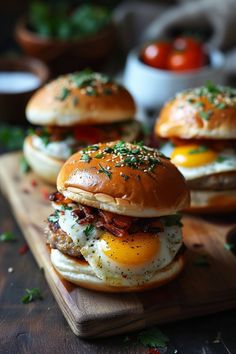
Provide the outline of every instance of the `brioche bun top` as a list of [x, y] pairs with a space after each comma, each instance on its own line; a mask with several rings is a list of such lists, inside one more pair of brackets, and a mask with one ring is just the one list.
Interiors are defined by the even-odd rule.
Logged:
[[212, 84], [208, 84], [208, 85], [182, 92], [176, 95], [176, 97], [168, 102], [161, 111], [155, 126], [155, 133], [159, 136], [165, 138], [172, 138], [176, 137], [184, 139], [236, 139], [236, 90], [229, 87], [215, 86]]
[[157, 150], [136, 144], [125, 143], [121, 141], [103, 144], [99, 144], [90, 146], [78, 152], [70, 157], [63, 166], [57, 178], [57, 188], [65, 196], [79, 203], [105, 210], [119, 214], [140, 217], [156, 217], [166, 215], [173, 214], [189, 205], [189, 192], [183, 176], [171, 162]]
[[26, 108], [26, 116], [29, 122], [39, 125], [71, 126], [77, 124], [103, 124], [122, 121], [134, 118], [135, 110], [135, 103], [130, 93], [123, 87], [113, 81], [106, 75], [87, 70], [65, 75], [52, 81], [37, 91], [30, 100]]

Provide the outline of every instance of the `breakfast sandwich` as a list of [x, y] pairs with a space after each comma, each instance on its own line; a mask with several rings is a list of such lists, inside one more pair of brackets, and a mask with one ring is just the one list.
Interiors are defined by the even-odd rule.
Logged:
[[161, 151], [171, 158], [171, 160], [179, 169], [186, 179], [191, 191], [191, 211], [202, 212], [228, 212], [236, 209], [236, 90], [229, 87], [217, 86], [209, 83], [208, 85], [185, 91], [176, 95], [176, 97], [168, 102], [161, 111], [155, 126], [155, 132], [158, 138], [163, 138], [165, 142], [162, 146]]
[[38, 126], [31, 131], [24, 144], [24, 153], [27, 160], [32, 169], [41, 177], [50, 183], [55, 184], [57, 175], [64, 162], [68, 159], [71, 154], [75, 152], [80, 148], [93, 143], [112, 141], [118, 139], [130, 142], [137, 139], [140, 133], [140, 124], [134, 120], [135, 110], [135, 103], [130, 93], [123, 87], [106, 75], [86, 70], [81, 72], [65, 75], [58, 78], [37, 91], [30, 100], [26, 109], [26, 115], [29, 122]]
[[57, 180], [57, 187], [58, 191], [50, 196], [54, 211], [48, 218], [47, 241], [51, 248], [51, 261], [58, 273], [65, 279], [82, 287], [100, 291], [115, 292], [141, 291], [160, 286], [170, 281], [178, 275], [184, 266], [184, 256], [180, 217], [178, 211], [189, 206], [189, 191], [183, 176], [170, 160], [157, 150], [145, 146], [140, 143], [132, 144], [121, 141], [91, 145], [72, 155], [65, 163], [59, 173]]

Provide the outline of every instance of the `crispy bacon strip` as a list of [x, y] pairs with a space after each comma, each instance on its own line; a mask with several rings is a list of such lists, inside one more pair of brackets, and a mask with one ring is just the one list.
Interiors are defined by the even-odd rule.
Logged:
[[[77, 218], [77, 222], [82, 225], [90, 224], [91, 223], [95, 223], [96, 227], [105, 229], [114, 235], [120, 237], [130, 234], [141, 232], [160, 232], [164, 231], [164, 227], [160, 220], [155, 218], [147, 219], [120, 215], [106, 211], [96, 209], [88, 206], [82, 205], [78, 205], [78, 209], [73, 209], [72, 214]], [[50, 195], [50, 200], [56, 203], [61, 204], [72, 202], [69, 198], [65, 198], [61, 193], [57, 192]]]

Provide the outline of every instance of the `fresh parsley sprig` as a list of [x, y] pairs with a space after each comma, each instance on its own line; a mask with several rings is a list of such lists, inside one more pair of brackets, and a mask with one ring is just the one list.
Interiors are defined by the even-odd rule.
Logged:
[[104, 173], [110, 180], [112, 175], [111, 171], [109, 171], [109, 170], [105, 168], [99, 163], [100, 169], [97, 171], [100, 173]]
[[26, 294], [21, 298], [22, 303], [27, 304], [31, 302], [39, 299], [42, 300], [43, 298], [39, 289], [40, 288], [36, 288], [28, 289], [29, 288], [25, 289]]
[[88, 224], [84, 230], [83, 233], [84, 231], [84, 233], [87, 237], [91, 235], [94, 229], [95, 228], [93, 224]]
[[164, 348], [166, 347], [168, 342], [169, 342], [169, 338], [159, 329], [156, 327], [152, 327], [143, 331], [138, 335], [137, 339], [140, 343], [146, 347], [153, 348], [159, 347], [160, 348]]
[[1, 234], [0, 235], [0, 242], [11, 242], [16, 241], [16, 238], [14, 234], [11, 231], [7, 231]]

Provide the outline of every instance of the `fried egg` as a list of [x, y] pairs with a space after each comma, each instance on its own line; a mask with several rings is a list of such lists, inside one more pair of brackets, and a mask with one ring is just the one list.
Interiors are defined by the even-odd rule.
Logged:
[[232, 149], [227, 149], [217, 152], [206, 147], [201, 145], [193, 144], [186, 145], [174, 147], [171, 143], [166, 143], [160, 150], [167, 156], [171, 158], [171, 160], [178, 168], [187, 180], [191, 180], [205, 176], [220, 173], [232, 171], [236, 171], [236, 152]]
[[39, 137], [41, 136], [33, 135], [32, 142], [33, 146], [44, 153], [48, 156], [59, 159], [65, 160], [69, 158], [71, 156], [72, 152], [72, 148], [73, 146], [76, 142], [76, 140], [71, 137], [66, 138], [65, 140], [50, 142], [46, 145], [43, 140]]
[[88, 225], [81, 225], [76, 222], [76, 217], [73, 216], [72, 212], [75, 205], [70, 204], [66, 210], [61, 210], [59, 206], [53, 205], [58, 209], [59, 215], [58, 221], [61, 229], [67, 233], [72, 239], [76, 243], [81, 247], [80, 251], [84, 258], [88, 263], [97, 277], [104, 281], [111, 286], [133, 286], [143, 284], [154, 276], [156, 272], [171, 263], [180, 248], [182, 244], [182, 236], [181, 227], [177, 225], [164, 227], [164, 231], [157, 234], [140, 232], [120, 237], [115, 236], [108, 232], [94, 226], [88, 231]]

